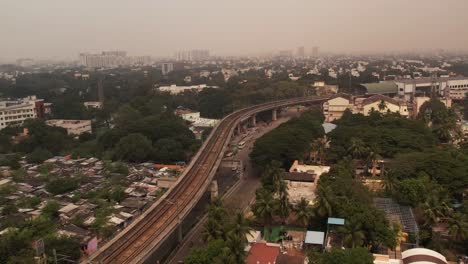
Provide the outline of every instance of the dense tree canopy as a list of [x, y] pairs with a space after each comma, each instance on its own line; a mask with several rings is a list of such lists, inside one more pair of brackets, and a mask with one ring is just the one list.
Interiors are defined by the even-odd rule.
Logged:
[[303, 113], [300, 117], [292, 119], [258, 139], [255, 143], [253, 150], [250, 155], [256, 166], [265, 167], [275, 160], [281, 162], [281, 166], [284, 168], [289, 168], [294, 160], [303, 160], [310, 150], [311, 149], [310, 144], [315, 139], [324, 135], [324, 131], [321, 125], [324, 119], [320, 111], [316, 109]]
[[375, 113], [369, 116], [365, 116], [360, 114], [351, 114], [348, 110], [341, 119], [336, 121], [338, 127], [329, 134], [331, 141], [331, 149], [328, 154], [328, 159], [336, 161], [343, 157], [348, 155], [353, 156], [350, 152], [352, 148], [353, 139], [358, 139], [365, 143], [365, 147], [379, 154], [385, 158], [390, 158], [395, 156], [396, 154], [411, 151], [420, 151], [435, 146], [436, 141], [430, 130], [427, 128], [423, 122], [414, 121], [398, 115], [382, 115]]

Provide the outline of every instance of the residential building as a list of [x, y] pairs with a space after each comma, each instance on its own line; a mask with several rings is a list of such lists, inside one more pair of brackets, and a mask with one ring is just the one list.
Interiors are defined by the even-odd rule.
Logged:
[[399, 113], [403, 116], [409, 116], [408, 108], [406, 103], [383, 95], [374, 95], [367, 98], [356, 98], [354, 102], [354, 109], [353, 113], [360, 113], [367, 116], [373, 111], [377, 111], [383, 113], [391, 112], [394, 113]]
[[279, 255], [280, 255], [281, 249], [279, 244], [267, 243], [255, 243], [250, 246], [250, 250], [247, 257], [246, 262], [248, 264], [272, 264], [276, 263], [276, 261]]
[[194, 91], [199, 92], [207, 88], [219, 88], [215, 86], [207, 86], [206, 84], [187, 86], [178, 86], [174, 84], [175, 85], [165, 86], [161, 86], [157, 88], [160, 91], [164, 92], [168, 92], [171, 94], [176, 95], [183, 92], [188, 91]]
[[36, 96], [30, 96], [25, 98], [13, 100], [8, 100], [0, 101], [0, 130], [8, 126], [22, 125], [26, 119], [43, 118], [45, 113], [44, 112], [44, 99], [37, 99]]
[[408, 100], [413, 97], [418, 93], [429, 96], [432, 92], [433, 87], [437, 95], [447, 97], [454, 100], [459, 100], [466, 99], [466, 95], [468, 92], [468, 77], [441, 77], [437, 78], [427, 77], [422, 78], [414, 79], [404, 79], [396, 80], [395, 83], [398, 88], [398, 95]]
[[151, 64], [151, 56], [127, 56], [127, 53], [124, 51], [104, 51], [99, 54], [84, 53], [80, 53], [79, 56], [80, 65], [84, 66], [88, 68], [110, 68], [128, 65], [134, 64], [143, 65], [147, 65]]
[[330, 166], [321, 166], [300, 164], [298, 160], [295, 160], [289, 170], [289, 172], [285, 173], [285, 180], [289, 190], [289, 200], [292, 204], [296, 204], [303, 198], [311, 202], [315, 201], [315, 193], [320, 176], [330, 170]]
[[297, 53], [297, 57], [301, 58], [305, 57], [305, 50], [303, 46], [299, 47], [298, 46]]
[[175, 56], [177, 61], [196, 61], [207, 60], [211, 57], [210, 56], [209, 50], [193, 50], [189, 51], [181, 51], [177, 52]]
[[409, 112], [408, 105], [404, 101], [377, 94], [369, 97], [360, 97], [356, 98], [346, 94], [337, 94], [327, 101], [323, 103], [322, 107], [325, 118], [325, 122], [331, 122], [342, 117], [343, 113], [348, 109], [353, 113], [360, 113], [367, 116], [372, 111], [377, 111], [383, 113], [391, 112], [394, 113], [399, 113], [403, 116], [409, 116]]
[[334, 96], [329, 100], [323, 103], [323, 113], [325, 117], [325, 121], [327, 122], [331, 122], [337, 119], [340, 119], [346, 109], [350, 109], [352, 111], [354, 107], [352, 98], [350, 95], [344, 94], [338, 94]]
[[83, 103], [86, 108], [89, 109], [101, 109], [103, 107], [103, 103], [98, 101], [88, 101], [90, 102], [85, 102]]
[[[413, 99], [413, 103], [412, 108], [413, 109], [412, 113], [412, 117], [415, 118], [416, 118], [422, 105], [426, 102], [430, 101], [430, 97], [426, 97], [422, 96], [423, 97], [416, 97]], [[448, 108], [452, 106], [452, 100], [449, 98], [438, 98], [438, 100], [439, 100]]]
[[165, 75], [166, 75], [174, 70], [174, 64], [172, 63], [162, 63], [162, 74]]
[[312, 48], [312, 56], [313, 58], [317, 58], [319, 55], [319, 47], [315, 46]]
[[211, 119], [205, 118], [200, 117], [200, 112], [194, 112], [190, 113], [184, 113], [180, 115], [183, 119], [188, 121], [191, 122], [194, 127], [212, 127], [217, 126], [215, 125], [219, 123], [219, 120], [215, 119]]
[[68, 135], [80, 135], [83, 133], [92, 133], [92, 131], [91, 120], [71, 120], [57, 119], [53, 119], [51, 120], [47, 120], [46, 123], [47, 125], [52, 126], [61, 127], [67, 130]]
[[313, 86], [315, 90], [315, 93], [319, 96], [334, 94], [336, 94], [338, 91], [338, 85], [329, 85], [324, 83], [326, 82], [322, 81], [316, 81]]

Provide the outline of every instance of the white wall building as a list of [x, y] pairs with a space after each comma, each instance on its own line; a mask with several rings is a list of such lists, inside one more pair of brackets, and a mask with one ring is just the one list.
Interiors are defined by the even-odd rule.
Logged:
[[168, 92], [171, 94], [176, 95], [183, 92], [191, 90], [194, 91], [199, 92], [206, 88], [219, 88], [215, 86], [207, 86], [206, 84], [187, 86], [178, 86], [174, 84], [175, 85], [166, 86], [162, 86], [158, 87], [158, 90], [164, 92]]
[[68, 135], [79, 135], [83, 133], [92, 133], [92, 131], [91, 120], [69, 120], [57, 119], [47, 120], [46, 123], [47, 125], [52, 126], [61, 127], [67, 130]]
[[424, 78], [414, 79], [408, 79], [396, 80], [395, 83], [398, 87], [398, 95], [404, 98], [409, 101], [411, 97], [415, 94], [417, 90], [423, 90], [428, 92], [428, 97], [430, 94], [433, 83], [436, 91], [439, 96], [444, 96], [456, 100], [461, 100], [466, 98], [466, 93], [468, 93], [468, 77], [457, 77], [453, 78], [447, 77], [441, 77], [434, 80], [429, 77]]
[[88, 109], [101, 109], [103, 107], [103, 103], [98, 101], [87, 101], [89, 102], [84, 102], [83, 105]]
[[185, 120], [186, 120], [193, 123], [191, 124], [196, 127], [212, 127], [217, 126], [215, 125], [219, 123], [219, 120], [215, 119], [211, 119], [205, 118], [200, 117], [200, 112], [192, 112], [194, 113], [189, 113], [181, 114], [180, 116]]
[[41, 115], [40, 110], [42, 109], [38, 109], [38, 104], [35, 103], [44, 101], [41, 99], [37, 99], [35, 95], [21, 99], [15, 100], [10, 100], [0, 101], [0, 129], [10, 126], [22, 125], [26, 119], [33, 119], [39, 116], [43, 115], [43, 109]]

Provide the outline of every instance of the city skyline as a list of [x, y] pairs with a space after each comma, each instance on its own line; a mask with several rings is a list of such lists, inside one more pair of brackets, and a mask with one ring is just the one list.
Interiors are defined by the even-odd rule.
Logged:
[[[5, 0], [0, 15], [3, 24], [0, 30], [0, 34], [5, 37], [0, 45], [0, 60], [11, 60], [28, 57], [39, 59], [77, 59], [77, 54], [84, 52], [98, 52], [102, 50], [124, 50], [133, 55], [171, 56], [179, 50], [206, 49], [217, 55], [246, 55], [261, 54], [282, 50], [293, 50], [304, 45], [306, 54], [310, 54], [312, 47], [319, 46], [321, 52], [370, 53], [393, 52], [416, 52], [443, 49], [453, 51], [466, 51], [464, 44], [468, 42], [468, 28], [462, 26], [468, 24], [468, 18], [462, 14], [468, 7], [468, 2], [453, 0], [445, 1], [435, 0], [410, 2], [401, 0], [391, 1], [311, 1], [276, 2], [261, 0], [254, 3], [239, 1], [219, 5], [214, 0], [205, 0], [194, 2], [175, 1], [167, 2], [156, 1], [149, 3], [142, 1], [101, 1], [97, 2], [83, 1], [78, 4], [47, 0], [36, 3], [22, 3], [17, 1]], [[101, 19], [104, 14], [107, 19]]]

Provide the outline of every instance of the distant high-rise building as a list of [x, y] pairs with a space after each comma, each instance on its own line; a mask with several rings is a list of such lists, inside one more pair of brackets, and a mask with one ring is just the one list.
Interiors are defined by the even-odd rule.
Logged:
[[162, 63], [162, 74], [165, 75], [166, 75], [174, 70], [174, 64], [172, 63]]
[[34, 64], [34, 60], [29, 58], [21, 58], [16, 60], [16, 64], [22, 67], [28, 67], [33, 65]]
[[123, 51], [104, 51], [99, 54], [81, 53], [79, 56], [80, 64], [89, 68], [108, 68], [129, 65], [135, 64], [142, 65], [147, 65], [151, 63], [151, 56], [135, 56], [131, 57], [127, 56], [127, 52]]
[[293, 53], [293, 51], [289, 50], [283, 50], [279, 51], [278, 55], [281, 57], [288, 57], [286, 58], [292, 57]]
[[209, 59], [210, 55], [208, 50], [192, 50], [191, 53], [191, 59], [194, 61], [206, 60]]
[[209, 59], [210, 55], [209, 51], [207, 50], [192, 50], [190, 51], [181, 51], [177, 52], [175, 56], [177, 61], [198, 61], [205, 60]]
[[319, 47], [315, 46], [312, 48], [312, 57], [317, 58], [319, 55]]
[[303, 46], [299, 47], [298, 46], [297, 53], [297, 57], [304, 57], [305, 55], [305, 50]]

